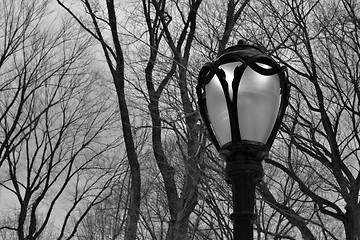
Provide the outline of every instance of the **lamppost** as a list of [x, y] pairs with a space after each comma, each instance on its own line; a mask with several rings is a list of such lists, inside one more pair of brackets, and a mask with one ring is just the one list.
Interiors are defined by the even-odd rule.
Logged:
[[197, 91], [200, 113], [210, 135], [212, 141], [222, 157], [225, 158], [226, 164], [225, 172], [227, 181], [232, 186], [233, 212], [230, 216], [233, 222], [233, 240], [248, 240], [253, 239], [253, 224], [256, 217], [254, 213], [255, 195], [256, 184], [261, 180], [263, 173], [262, 160], [267, 157], [270, 148], [274, 140], [287, 107], [290, 88], [288, 82], [286, 68], [282, 67], [259, 47], [253, 46], [239, 41], [238, 45], [225, 49], [215, 62], [205, 64], [199, 73]]

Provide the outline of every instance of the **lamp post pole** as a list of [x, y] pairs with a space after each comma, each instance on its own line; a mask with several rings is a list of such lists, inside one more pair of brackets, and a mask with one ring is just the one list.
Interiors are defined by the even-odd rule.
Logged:
[[199, 73], [197, 91], [199, 109], [212, 141], [219, 152], [226, 162], [226, 180], [232, 186], [233, 212], [230, 217], [233, 221], [233, 240], [253, 240], [253, 224], [256, 218], [254, 212], [256, 184], [260, 181], [263, 175], [262, 160], [268, 156], [269, 150], [275, 138], [287, 106], [290, 88], [287, 77], [286, 68], [281, 66], [265, 53], [264, 49], [241, 42], [237, 45], [226, 49], [215, 62], [205, 64]]
[[253, 212], [254, 208], [255, 186], [255, 176], [249, 176], [252, 174], [245, 174], [241, 173], [233, 176], [232, 183], [231, 181], [232, 186], [233, 208], [233, 213], [229, 216], [233, 222], [233, 239], [238, 240], [242, 239], [251, 240], [253, 239], [253, 224], [256, 216]]
[[255, 193], [256, 185], [261, 179], [263, 175], [263, 171], [262, 162], [263, 158], [267, 156], [268, 152], [264, 146], [260, 146], [248, 148], [245, 146], [241, 146], [226, 154], [223, 154], [226, 161], [226, 177], [232, 188], [233, 212], [230, 217], [233, 222], [233, 240], [253, 240], [253, 224], [256, 218], [254, 211], [255, 199]]

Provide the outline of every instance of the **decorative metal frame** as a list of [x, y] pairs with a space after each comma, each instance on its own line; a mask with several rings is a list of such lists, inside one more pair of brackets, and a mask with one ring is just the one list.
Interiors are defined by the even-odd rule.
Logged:
[[[264, 49], [251, 45], [240, 43], [237, 45], [225, 49], [215, 62], [206, 63], [199, 72], [197, 90], [198, 104], [202, 118], [210, 135], [212, 141], [221, 155], [225, 155], [237, 149], [252, 148], [252, 147], [259, 148], [269, 151], [278, 131], [288, 103], [290, 89], [290, 85], [288, 81], [287, 68], [278, 64], [275, 60], [265, 53]], [[242, 75], [248, 66], [258, 73], [265, 75], [271, 75], [278, 74], [280, 81], [280, 95], [281, 95], [279, 108], [276, 120], [273, 128], [265, 145], [257, 142], [242, 140], [238, 120], [237, 99], [237, 95]], [[212, 80], [215, 75], [219, 78], [226, 101], [229, 118], [231, 134], [231, 142], [228, 143], [221, 147], [216, 137], [210, 122], [208, 114], [208, 109], [206, 105], [206, 97], [205, 86]], [[234, 73], [234, 78], [232, 83], [233, 95], [233, 100], [230, 99], [230, 95], [228, 91], [228, 83], [225, 78], [225, 72], [219, 66], [227, 63], [240, 62], [243, 64], [235, 68]], [[270, 69], [264, 69], [255, 63], [263, 63], [273, 67]]]

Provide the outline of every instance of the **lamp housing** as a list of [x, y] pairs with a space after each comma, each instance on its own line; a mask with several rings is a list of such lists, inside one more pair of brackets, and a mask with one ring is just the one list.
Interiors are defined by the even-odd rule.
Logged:
[[221, 155], [225, 155], [237, 149], [247, 151], [246, 149], [260, 148], [268, 152], [275, 138], [278, 131], [288, 103], [290, 88], [286, 67], [281, 66], [260, 47], [241, 43], [237, 45], [227, 48], [221, 54], [214, 62], [206, 63], [199, 72], [197, 90], [198, 103], [201, 116], [206, 126], [212, 141]]

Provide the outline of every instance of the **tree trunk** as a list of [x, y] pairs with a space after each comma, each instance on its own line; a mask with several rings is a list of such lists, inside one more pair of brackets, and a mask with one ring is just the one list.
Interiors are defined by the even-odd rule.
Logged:
[[166, 238], [164, 239], [169, 240], [184, 240], [188, 239], [188, 235], [189, 219], [187, 216], [186, 218], [182, 215], [184, 214], [180, 214], [179, 219], [176, 220], [171, 222], [167, 231]]
[[348, 205], [344, 208], [346, 209], [344, 223], [346, 236], [346, 240], [360, 240], [360, 205], [358, 204], [354, 204], [352, 205]]
[[124, 86], [124, 73], [123, 68], [120, 71], [112, 72], [113, 74], [114, 84], [116, 88], [118, 99], [123, 132], [125, 144], [128, 160], [130, 167], [131, 184], [130, 195], [130, 200], [124, 239], [129, 240], [135, 240], [137, 232], [137, 224], [139, 219], [140, 209], [141, 193], [140, 195], [141, 187], [141, 183], [140, 166], [138, 160], [132, 133], [129, 114], [126, 102]]
[[199, 130], [197, 127], [198, 115], [194, 109], [189, 95], [187, 77], [187, 71], [186, 67], [188, 63], [187, 60], [179, 61], [179, 83], [180, 94], [183, 110], [185, 114], [185, 119], [187, 131], [187, 158], [184, 158], [185, 172], [185, 181], [183, 185], [179, 202], [177, 217], [172, 229], [169, 231], [173, 232], [173, 237], [168, 239], [182, 240], [187, 238], [189, 226], [189, 217], [197, 204], [198, 196], [198, 184], [200, 176], [200, 169], [199, 169], [201, 157], [200, 151], [199, 151], [201, 143], [198, 142]]

